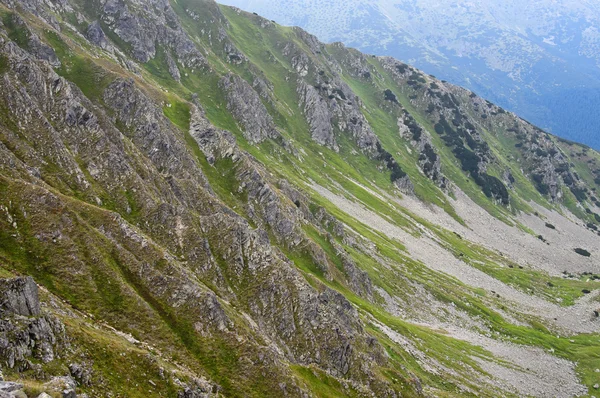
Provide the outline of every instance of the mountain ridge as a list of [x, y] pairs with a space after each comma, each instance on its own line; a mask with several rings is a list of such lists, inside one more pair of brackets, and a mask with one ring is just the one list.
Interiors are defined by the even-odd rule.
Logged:
[[[285, 28], [259, 16], [204, 0], [27, 1], [2, 1], [0, 144], [0, 297], [14, 297], [42, 310], [23, 314], [21, 306], [0, 306], [4, 360], [0, 364], [4, 379], [18, 382], [27, 396], [67, 392], [81, 396], [356, 396], [456, 396], [581, 395], [592, 393], [596, 378], [599, 238], [598, 180], [600, 153], [556, 138], [466, 90], [443, 82], [391, 58], [367, 56], [340, 44], [326, 45], [299, 28]], [[18, 287], [36, 291], [32, 280], [23, 275], [34, 277], [41, 303]], [[42, 324], [39, 333], [27, 333]]]
[[369, 1], [333, 2], [325, 3], [289, 0], [284, 2], [235, 0], [229, 0], [225, 3], [261, 13], [286, 25], [298, 25], [308, 30], [327, 42], [340, 41], [369, 53], [393, 56], [437, 76], [470, 89], [500, 105], [515, 112], [545, 129], [565, 138], [581, 141], [598, 149], [593, 119], [587, 115], [585, 110], [599, 102], [596, 94], [599, 82], [597, 53], [598, 37], [595, 27], [600, 16], [597, 5], [587, 2], [490, 2], [470, 3], [415, 1]]

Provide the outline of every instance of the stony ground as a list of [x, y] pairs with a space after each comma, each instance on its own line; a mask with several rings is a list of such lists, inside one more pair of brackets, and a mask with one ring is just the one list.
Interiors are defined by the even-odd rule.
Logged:
[[[470, 202], [466, 195], [459, 191], [454, 205], [468, 227], [462, 226], [441, 209], [426, 205], [411, 197], [398, 198], [398, 203], [411, 212], [435, 224], [459, 233], [469, 240], [504, 253], [516, 262], [534, 266], [559, 274], [558, 270], [566, 269], [571, 272], [600, 271], [600, 265], [567, 250], [562, 246], [584, 245], [597, 251], [600, 240], [595, 235], [565, 216], [539, 208], [539, 212], [558, 228], [553, 234], [553, 243], [559, 240], [564, 244], [539, 245], [536, 238], [498, 220]], [[564, 307], [523, 292], [496, 279], [458, 259], [440, 245], [432, 235], [426, 233], [418, 238], [358, 202], [347, 198], [314, 183], [311, 188], [348, 214], [370, 227], [402, 242], [406, 247], [410, 255], [432, 269], [449, 275], [468, 285], [499, 294], [502, 299], [510, 302], [513, 311], [543, 317], [547, 323], [552, 323], [565, 333], [593, 333], [600, 327], [599, 321], [590, 315], [597, 305], [594, 294], [582, 297], [574, 306]], [[445, 330], [453, 337], [483, 347], [493, 355], [494, 359], [478, 358], [481, 367], [493, 377], [486, 382], [495, 383], [520, 395], [568, 397], [585, 394], [586, 389], [579, 381], [574, 369], [574, 363], [557, 357], [539, 348], [522, 346], [494, 339], [481, 333], [481, 325], [475, 320], [464, 322], [465, 313], [434, 320], [430, 317], [410, 320], [435, 329]], [[534, 230], [544, 226], [545, 221], [535, 216], [520, 216], [521, 220]], [[403, 339], [404, 345], [414, 352], [415, 348]], [[420, 353], [413, 353], [417, 357], [425, 361]], [[514, 321], [507, 313], [506, 320]], [[388, 328], [386, 332], [392, 336], [393, 332]]]

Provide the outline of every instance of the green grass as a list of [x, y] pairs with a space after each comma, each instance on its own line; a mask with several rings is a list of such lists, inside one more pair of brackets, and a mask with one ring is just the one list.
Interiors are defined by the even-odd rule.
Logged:
[[319, 398], [354, 397], [362, 396], [353, 388], [345, 388], [339, 380], [329, 375], [316, 367], [305, 367], [296, 365], [292, 365], [291, 368], [296, 375], [308, 388], [312, 392]]
[[83, 93], [89, 98], [93, 100], [101, 100], [105, 89], [114, 79], [113, 74], [108, 71], [89, 56], [83, 55], [69, 47], [60, 35], [52, 30], [44, 30], [44, 37], [48, 44], [52, 46], [61, 62], [61, 66], [57, 69], [57, 73], [68, 80], [76, 84]]
[[[279, 247], [314, 288], [321, 291], [326, 286], [343, 294], [358, 310], [369, 334], [377, 338], [389, 356], [386, 365], [373, 367], [374, 377], [396, 387], [406, 396], [415, 396], [413, 380], [417, 377], [437, 396], [461, 396], [459, 385], [465, 383], [482, 397], [495, 395], [471, 378], [474, 370], [483, 373], [473, 356], [498, 361], [482, 348], [449, 337], [442, 331], [415, 325], [389, 313], [380, 294], [365, 298], [350, 289], [336, 245], [340, 245], [378, 288], [408, 304], [423, 289], [441, 303], [452, 305], [479, 320], [499, 339], [553, 350], [559, 356], [577, 362], [577, 370], [586, 386], [596, 382], [600, 348], [599, 335], [558, 336], [536, 317], [513, 314], [528, 327], [512, 325], [493, 309], [505, 303], [481, 289], [473, 289], [410, 258], [402, 242], [390, 238], [348, 215], [310, 189], [311, 181], [360, 204], [416, 237], [424, 230], [435, 235], [452, 253], [498, 280], [548, 299], [560, 298], [566, 307], [582, 296], [581, 290], [597, 287], [593, 282], [556, 278], [532, 269], [522, 269], [491, 251], [467, 241], [408, 212], [392, 201], [373, 195], [372, 191], [395, 196], [389, 172], [360, 151], [352, 138], [335, 129], [339, 153], [315, 144], [298, 102], [297, 78], [283, 47], [290, 43], [293, 53], [303, 51], [326, 77], [334, 73], [324, 56], [343, 60], [351, 51], [328, 45], [321, 55], [310, 54], [295, 30], [275, 25], [262, 29], [255, 18], [227, 7], [182, 0], [172, 4], [195, 41], [206, 49], [209, 67], [194, 70], [182, 67], [182, 83], [174, 81], [168, 71], [166, 49], [158, 45], [156, 57], [145, 64], [137, 83], [150, 87], [165, 116], [177, 127], [219, 200], [250, 222], [248, 197], [238, 191], [240, 163], [223, 157], [210, 164], [189, 132], [191, 98], [196, 94], [211, 124], [234, 133], [241, 151], [246, 151], [273, 174], [265, 178], [271, 184], [284, 177], [310, 197], [309, 207], [315, 212], [320, 206], [369, 242], [369, 249], [334, 236], [321, 225], [303, 224], [306, 237], [323, 249], [328, 261], [326, 270], [315, 263], [307, 249]], [[142, 270], [165, 273], [187, 266], [175, 260], [167, 262], [169, 233], [144, 226], [144, 204], [134, 190], [125, 187], [114, 197], [95, 185], [87, 195], [71, 190], [59, 167], [49, 162], [42, 173], [64, 205], [33, 216], [18, 215], [19, 236], [11, 228], [0, 227], [0, 277], [28, 273], [52, 292], [72, 305], [155, 345], [171, 359], [218, 382], [227, 396], [276, 396], [280, 391], [276, 381], [286, 379], [266, 364], [249, 364], [246, 358], [256, 358], [264, 342], [259, 334], [246, 330], [237, 309], [248, 312], [248, 297], [262, 285], [246, 271], [240, 277], [224, 259], [227, 249], [217, 234], [206, 236], [198, 230], [197, 242], [209, 241], [220, 279], [196, 274], [200, 286], [223, 294], [226, 312], [236, 320], [243, 342], [226, 333], [208, 338], [195, 331], [192, 315], [169, 304], [167, 293], [158, 295]], [[364, 115], [385, 148], [411, 177], [418, 199], [440, 207], [462, 224], [446, 195], [419, 171], [417, 153], [399, 136], [396, 122], [401, 112], [383, 101], [383, 89], [392, 88], [401, 103], [426, 130], [433, 131], [432, 120], [409, 99], [410, 91], [392, 78], [376, 59], [367, 60], [377, 78], [370, 81], [353, 77], [342, 60], [342, 78], [362, 99]], [[94, 369], [116, 395], [138, 397], [148, 393], [148, 377], [155, 377], [158, 365], [143, 351], [88, 325], [68, 320], [67, 326], [94, 361]], [[465, 175], [454, 155], [435, 134], [431, 134], [443, 163], [443, 172], [490, 214], [515, 227], [526, 229], [512, 220], [516, 210], [531, 212], [529, 200], [552, 208], [510, 157], [515, 141], [500, 131], [483, 128], [482, 133], [499, 163], [490, 165], [489, 173], [498, 176], [508, 167], [516, 179], [511, 209], [497, 206], [482, 194], [481, 188]], [[278, 142], [268, 140], [256, 146], [249, 145], [229, 111], [219, 81], [225, 74], [236, 73], [252, 84], [255, 76], [267, 78], [273, 86], [272, 99], [263, 101], [284, 138], [302, 152], [298, 157], [287, 152]], [[77, 85], [84, 94], [101, 106], [104, 88], [119, 74], [130, 75], [107, 57], [91, 58], [81, 43], [68, 34], [44, 29], [42, 36], [55, 50], [63, 65], [56, 72]], [[297, 383], [305, 386], [318, 397], [360, 396], [360, 391], [315, 366], [292, 365], [288, 368]], [[207, 40], [206, 28], [216, 37], [217, 30], [205, 24], [219, 10], [224, 14], [231, 40], [250, 60], [239, 65], [229, 63], [222, 44]], [[457, 374], [438, 374], [430, 371], [377, 326], [382, 323], [409, 340], [418, 349]], [[1, 176], [0, 198], [10, 198], [12, 213], [44, 192]], [[114, 211], [148, 235], [149, 248], [124, 247], [114, 224]], [[63, 219], [70, 219], [70, 229], [62, 231], [69, 241], [51, 244], [38, 238], [46, 225], [60, 224]], [[24, 48], [28, 45], [28, 32], [2, 16], [10, 37]], [[176, 386], [164, 382], [151, 392], [165, 396], [176, 395]], [[105, 33], [127, 54], [132, 49], [105, 26]], [[573, 160], [586, 182], [593, 178], [583, 160]], [[92, 198], [92, 191], [104, 200], [104, 209], [82, 202]], [[207, 20], [195, 21], [186, 12], [194, 9]], [[0, 58], [0, 74], [8, 70], [7, 58]], [[573, 196], [566, 191], [567, 207], [576, 206]], [[317, 71], [312, 69], [306, 80], [313, 84]], [[201, 222], [193, 208], [189, 214], [199, 226]], [[415, 315], [421, 308], [406, 308]], [[94, 180], [87, 170], [83, 171], [89, 181]], [[224, 282], [232, 291], [220, 290]], [[82, 170], [88, 166], [79, 160]]]
[[23, 25], [17, 23], [18, 14], [10, 12], [3, 11], [0, 15], [2, 16], [2, 22], [5, 28], [8, 33], [8, 37], [13, 41], [20, 47], [26, 50], [28, 50], [30, 46], [29, 42], [31, 33], [27, 27]]
[[174, 124], [179, 127], [184, 131], [188, 131], [190, 124], [190, 108], [187, 103], [175, 100], [173, 100], [163, 107], [163, 111], [165, 115]]
[[10, 70], [10, 66], [8, 62], [9, 62], [7, 57], [3, 55], [0, 55], [0, 74], [3, 74]]

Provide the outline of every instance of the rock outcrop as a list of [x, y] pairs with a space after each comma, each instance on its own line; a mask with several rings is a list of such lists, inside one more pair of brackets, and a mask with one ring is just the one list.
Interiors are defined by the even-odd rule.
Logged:
[[13, 314], [28, 317], [38, 316], [41, 313], [37, 286], [30, 276], [25, 278], [7, 279], [0, 279], [0, 313], [7, 314]]
[[320, 95], [318, 89], [302, 81], [298, 86], [298, 92], [300, 100], [310, 128], [312, 139], [319, 144], [330, 148], [335, 151], [340, 151], [336, 142], [327, 101]]
[[178, 18], [168, 1], [163, 0], [141, 1], [136, 0], [128, 2], [117, 0], [108, 0], [103, 5], [103, 20], [110, 29], [122, 40], [131, 46], [133, 55], [138, 61], [144, 63], [154, 58], [161, 48], [171, 48], [177, 56], [177, 60], [184, 66], [190, 68], [198, 67], [206, 64], [205, 58], [192, 41], [186, 34], [181, 26]]
[[221, 79], [220, 84], [226, 94], [228, 108], [232, 114], [241, 125], [244, 136], [250, 143], [255, 144], [259, 143], [269, 138], [273, 139], [280, 136], [275, 126], [272, 118], [265, 107], [256, 91], [247, 82], [237, 75], [230, 74]]
[[59, 319], [41, 311], [37, 285], [30, 276], [24, 278], [0, 279], [0, 351], [1, 365], [18, 371], [33, 370], [39, 370], [40, 365], [35, 362], [47, 363], [62, 355], [69, 349], [69, 345], [64, 326]]

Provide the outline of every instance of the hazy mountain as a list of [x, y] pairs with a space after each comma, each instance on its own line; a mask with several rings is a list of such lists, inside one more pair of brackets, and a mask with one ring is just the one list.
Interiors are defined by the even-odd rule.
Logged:
[[467, 87], [560, 136], [600, 147], [597, 112], [593, 112], [600, 104], [600, 5], [592, 1], [513, 1], [481, 1], [379, 0], [321, 1], [225, 0], [224, 3], [258, 12], [283, 24], [300, 26], [328, 42], [339, 41], [373, 54], [394, 56], [439, 77]]
[[207, 0], [0, 0], [0, 398], [153, 397], [201, 398], [224, 397], [372, 398], [425, 397], [570, 397], [596, 394], [600, 351], [600, 152], [552, 135], [466, 89], [434, 78], [394, 58], [367, 55], [339, 44], [324, 44], [300, 28], [285, 27], [258, 16]]

